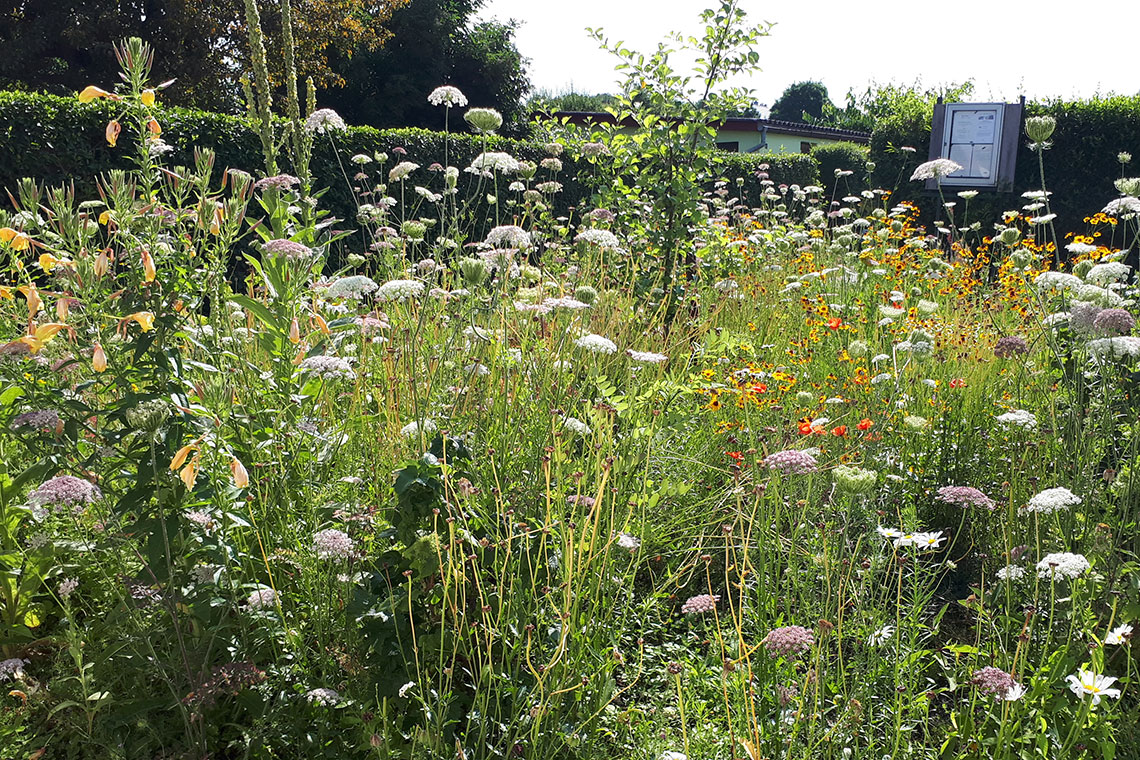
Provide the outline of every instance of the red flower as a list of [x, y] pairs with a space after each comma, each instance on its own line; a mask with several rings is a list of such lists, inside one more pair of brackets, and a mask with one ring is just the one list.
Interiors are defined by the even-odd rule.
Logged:
[[832, 330], [836, 330], [840, 328], [843, 324], [841, 318], [835, 317], [828, 320], [827, 327]]
[[798, 430], [801, 435], [810, 435], [812, 432], [812, 425], [810, 420], [805, 421], [801, 421], [798, 426]]
[[725, 451], [725, 455], [737, 462], [743, 461], [743, 456], [742, 452], [736, 451]]
[[840, 425], [835, 427], [831, 430], [831, 434], [838, 437], [842, 437], [846, 435], [847, 431], [847, 425]]
[[965, 378], [954, 378], [949, 383], [949, 388], [959, 388], [966, 387], [967, 384]]
[[856, 428], [861, 431], [865, 431], [870, 429], [874, 423], [868, 418], [863, 418], [856, 426]]

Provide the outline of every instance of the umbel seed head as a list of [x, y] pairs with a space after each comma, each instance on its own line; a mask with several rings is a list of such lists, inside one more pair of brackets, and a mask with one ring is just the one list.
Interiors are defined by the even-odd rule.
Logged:
[[1043, 143], [1049, 140], [1053, 133], [1056, 127], [1056, 119], [1050, 116], [1034, 116], [1026, 119], [1025, 130], [1027, 135], [1032, 142], [1037, 143]]

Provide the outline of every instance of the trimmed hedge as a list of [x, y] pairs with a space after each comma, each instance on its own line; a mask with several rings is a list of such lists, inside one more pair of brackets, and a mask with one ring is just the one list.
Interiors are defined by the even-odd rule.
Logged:
[[[74, 181], [80, 198], [95, 198], [94, 179], [111, 168], [130, 169], [131, 147], [124, 148], [134, 137], [124, 131], [117, 149], [108, 148], [103, 134], [107, 121], [120, 115], [122, 105], [101, 99], [85, 105], [76, 99], [26, 92], [0, 92], [0, 188], [14, 191], [19, 178], [31, 177], [50, 186]], [[401, 159], [413, 161], [426, 168], [434, 163], [444, 164], [444, 133], [420, 129], [379, 129], [353, 126], [334, 140], [317, 139], [311, 164], [316, 186], [330, 188], [321, 201], [337, 217], [354, 220], [356, 204], [345, 178], [357, 169], [347, 159], [356, 153], [392, 152], [397, 146], [407, 152]], [[218, 171], [237, 167], [258, 176], [263, 172], [262, 150], [254, 124], [248, 119], [198, 110], [158, 106], [154, 112], [163, 129], [162, 138], [175, 149], [166, 159], [167, 165], [192, 165], [194, 148], [214, 149]], [[780, 184], [812, 184], [818, 181], [818, 165], [809, 156], [776, 154], [724, 154], [720, 169], [725, 179], [745, 178], [746, 197], [758, 198], [761, 187], [755, 174], [761, 164], [768, 164], [769, 178]], [[537, 161], [546, 156], [542, 143], [453, 132], [449, 139], [449, 163], [464, 168], [483, 150], [504, 150], [517, 158]], [[588, 191], [577, 179], [575, 160], [564, 155], [564, 171], [558, 176], [565, 189], [557, 197], [557, 213], [562, 214], [588, 200]]]
[[[1131, 153], [1140, 162], [1140, 96], [1114, 96], [1081, 101], [1053, 101], [1026, 103], [1025, 116], [1050, 115], [1057, 119], [1057, 128], [1052, 139], [1052, 147], [1044, 153], [1046, 187], [1053, 192], [1050, 209], [1058, 215], [1055, 223], [1059, 235], [1086, 232], [1085, 218], [1093, 216], [1118, 194], [1112, 182], [1121, 176], [1121, 166], [1117, 159], [1119, 152]], [[898, 185], [893, 201], [912, 200], [919, 204], [924, 222], [931, 223], [938, 206], [938, 196], [924, 191], [922, 183], [908, 181], [913, 168], [929, 156], [932, 103], [922, 110], [916, 109], [881, 120], [871, 136], [871, 160], [877, 165], [872, 179], [877, 186], [891, 189]], [[990, 230], [1003, 211], [1018, 209], [1027, 202], [1020, 197], [1023, 192], [1040, 188], [1038, 156], [1029, 149], [1027, 140], [1022, 133], [1019, 145], [1013, 193], [984, 192], [970, 202], [970, 221], [982, 221], [983, 230]], [[1124, 168], [1127, 176], [1140, 173], [1135, 163]], [[900, 152], [901, 146], [915, 147], [916, 153]], [[956, 192], [946, 188], [947, 200]]]
[[[869, 159], [869, 147], [851, 142], [839, 142], [828, 144], [821, 144], [813, 147], [810, 155], [818, 162], [821, 182], [830, 194], [838, 186], [838, 195], [846, 195], [860, 192], [868, 188], [866, 165]], [[849, 171], [854, 173], [842, 178], [836, 178], [836, 171]]]

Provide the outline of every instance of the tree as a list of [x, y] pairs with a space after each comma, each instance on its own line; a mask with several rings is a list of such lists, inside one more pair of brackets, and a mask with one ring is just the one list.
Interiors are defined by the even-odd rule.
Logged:
[[[113, 2], [93, 2], [89, 0], [16, 0], [11, 10], [0, 11], [0, 88], [40, 89], [62, 94], [72, 92], [94, 82], [117, 81], [118, 66], [111, 45], [126, 37], [142, 37], [155, 49], [155, 77], [177, 81], [163, 96], [168, 102], [226, 111], [236, 110], [241, 92], [240, 77], [250, 69], [243, 0], [117, 0]], [[392, 13], [409, 0], [293, 0], [293, 13], [298, 72], [302, 79], [311, 75], [319, 85], [339, 84], [340, 80], [327, 61], [337, 50], [376, 49], [391, 36], [386, 24]], [[276, 53], [281, 50], [280, 0], [261, 0], [259, 4], [270, 57], [270, 72], [276, 85], [283, 81], [283, 57]]]
[[330, 66], [344, 81], [344, 86], [322, 93], [321, 102], [335, 109], [349, 122], [383, 127], [408, 126], [442, 129], [444, 116], [441, 109], [427, 104], [427, 95], [436, 87], [445, 83], [458, 87], [468, 98], [471, 105], [496, 108], [503, 114], [506, 133], [517, 132], [525, 121], [522, 100], [531, 87], [525, 71], [526, 62], [514, 44], [515, 22], [484, 21], [473, 25], [470, 20], [484, 0], [414, 0], [393, 14], [389, 26], [393, 37], [382, 49], [358, 49], [348, 54], [334, 50]]
[[805, 123], [805, 114], [816, 119], [822, 116], [826, 107], [831, 105], [827, 89], [822, 83], [810, 81], [793, 84], [786, 88], [780, 97], [774, 102], [769, 115], [769, 119], [801, 123]]

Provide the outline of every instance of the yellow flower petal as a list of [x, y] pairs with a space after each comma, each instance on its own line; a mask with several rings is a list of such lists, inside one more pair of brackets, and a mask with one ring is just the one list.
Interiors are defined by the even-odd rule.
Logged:
[[153, 107], [156, 99], [156, 92], [152, 89], [148, 89], [141, 92], [140, 99], [143, 104], [148, 107]]
[[140, 327], [144, 333], [152, 330], [155, 316], [152, 312], [146, 311], [141, 311], [129, 315], [123, 318], [122, 322], [124, 323], [132, 321], [136, 322]]
[[89, 85], [84, 90], [79, 93], [78, 98], [81, 103], [89, 103], [98, 98], [105, 97], [113, 99], [119, 99], [118, 97], [100, 88], [93, 85]]
[[248, 471], [236, 457], [231, 460], [230, 466], [235, 485], [239, 488], [244, 488], [248, 486], [249, 482]]
[[183, 468], [179, 474], [180, 478], [188, 490], [192, 489], [196, 480], [199, 462], [199, 458], [196, 454], [193, 459]]
[[179, 449], [174, 456], [169, 466], [170, 471], [174, 471], [180, 469], [186, 461], [190, 453], [197, 448], [197, 442], [186, 445]]
[[121, 131], [121, 124], [116, 120], [111, 120], [107, 125], [105, 132], [106, 139], [110, 147], [115, 147], [118, 138]]
[[107, 358], [101, 344], [97, 342], [94, 344], [93, 351], [93, 368], [95, 372], [100, 373], [104, 372], [108, 366]]
[[144, 249], [141, 254], [142, 265], [144, 272], [144, 277], [146, 282], [153, 282], [156, 278], [156, 268], [153, 259], [149, 251]]
[[61, 260], [49, 253], [44, 253], [39, 256], [38, 261], [39, 265], [45, 272], [50, 273], [56, 265], [60, 263]]

